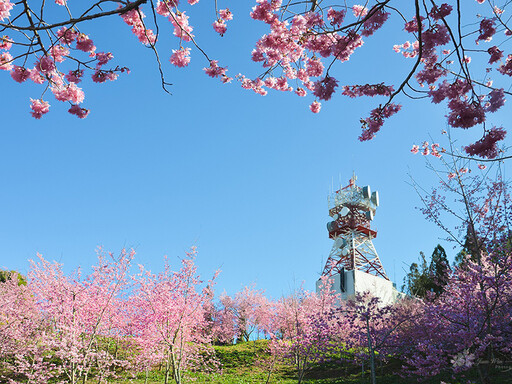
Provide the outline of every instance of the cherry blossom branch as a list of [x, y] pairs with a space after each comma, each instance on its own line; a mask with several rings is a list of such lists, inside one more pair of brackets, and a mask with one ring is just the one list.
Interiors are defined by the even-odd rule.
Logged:
[[[68, 20], [61, 22], [46, 25], [36, 26], [31, 22], [31, 26], [26, 27], [20, 26], [15, 26], [11, 24], [0, 23], [1, 27], [23, 31], [38, 31], [51, 29], [72, 24], [73, 25], [82, 22], [117, 14], [122, 14], [134, 9], [137, 9], [141, 4], [145, 4], [149, 0], [136, 0], [132, 3], [128, 3], [124, 7], [91, 15], [84, 15], [78, 18], [72, 18]], [[22, 1], [26, 4], [26, 0]]]

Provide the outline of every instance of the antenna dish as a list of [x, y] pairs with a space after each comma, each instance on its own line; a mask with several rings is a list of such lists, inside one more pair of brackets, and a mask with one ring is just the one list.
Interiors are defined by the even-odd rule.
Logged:
[[346, 241], [345, 242], [343, 238], [338, 237], [335, 242], [336, 249], [337, 248], [341, 248], [345, 245]]
[[365, 211], [365, 215], [367, 219], [371, 221], [371, 219], [372, 221], [374, 217], [373, 212], [374, 211], [370, 210], [366, 212]]
[[344, 207], [340, 210], [339, 215], [342, 217], [346, 216], [350, 211], [350, 209], [349, 208], [345, 206], [346, 207]]
[[341, 252], [343, 256], [345, 256], [349, 253], [348, 252], [347, 248], [343, 248]]
[[365, 198], [370, 198], [371, 194], [371, 191], [370, 186], [366, 186], [362, 188], [363, 196]]
[[332, 217], [333, 220], [336, 221], [338, 220], [339, 216], [338, 214], [334, 214]]
[[379, 205], [379, 198], [378, 191], [374, 191], [371, 196], [371, 201], [372, 201], [374, 205], [378, 207]]

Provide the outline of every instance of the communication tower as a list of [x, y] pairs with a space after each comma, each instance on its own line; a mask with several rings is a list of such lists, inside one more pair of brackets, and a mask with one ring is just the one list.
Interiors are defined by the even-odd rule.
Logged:
[[[377, 235], [377, 231], [371, 228], [371, 222], [379, 205], [379, 196], [377, 191], [371, 192], [370, 186], [360, 187], [356, 185], [357, 178], [354, 173], [347, 186], [336, 191], [328, 197], [329, 216], [333, 219], [327, 225], [329, 236], [334, 242], [328, 258], [322, 272], [322, 276], [328, 276], [334, 281], [332, 289], [340, 293], [343, 299], [351, 298], [357, 293], [368, 291], [375, 296], [379, 297], [385, 304], [395, 301], [398, 293], [389, 279], [381, 262], [372, 241]], [[319, 290], [320, 284], [320, 279], [317, 283], [317, 290]]]

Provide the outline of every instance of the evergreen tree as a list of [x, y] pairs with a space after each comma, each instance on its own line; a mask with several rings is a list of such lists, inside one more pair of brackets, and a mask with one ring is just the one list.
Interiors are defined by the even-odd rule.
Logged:
[[404, 284], [401, 288], [409, 295], [422, 298], [426, 298], [430, 294], [438, 296], [443, 292], [450, 272], [450, 268], [445, 250], [439, 243], [435, 248], [431, 257], [430, 264], [428, 264], [424, 253], [420, 251], [420, 264], [412, 263], [409, 272], [404, 279]]

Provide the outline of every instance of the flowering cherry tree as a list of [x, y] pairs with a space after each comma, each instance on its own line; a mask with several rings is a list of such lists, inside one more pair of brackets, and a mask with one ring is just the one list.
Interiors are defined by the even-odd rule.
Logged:
[[[322, 102], [328, 101], [337, 94], [348, 97], [378, 97], [383, 100], [361, 120], [362, 132], [359, 139], [363, 141], [372, 139], [391, 116], [399, 112], [405, 99], [427, 99], [433, 104], [447, 103], [447, 123], [450, 127], [464, 129], [478, 127], [482, 128], [482, 138], [466, 147], [466, 153], [472, 156], [496, 157], [495, 145], [506, 136], [506, 129], [492, 119], [492, 115], [504, 105], [512, 72], [512, 52], [508, 52], [505, 44], [512, 33], [505, 13], [510, 7], [509, 1], [481, 0], [414, 1], [406, 3], [395, 0], [371, 0], [360, 4], [353, 2], [307, 0], [302, 2], [283, 2], [279, 0], [256, 0], [255, 6], [248, 12], [254, 21], [265, 24], [268, 32], [256, 40], [251, 56], [253, 61], [261, 64], [264, 72], [260, 75], [240, 74], [230, 77], [218, 58], [209, 58], [206, 47], [199, 46], [200, 36], [195, 36], [194, 23], [187, 14], [188, 7], [198, 6], [199, 0], [188, 0], [188, 5], [174, 0], [144, 0], [111, 2], [104, 0], [95, 0], [86, 4], [57, 0], [53, 3], [0, 0], [0, 33], [6, 33], [0, 40], [0, 69], [10, 73], [13, 80], [20, 83], [30, 81], [41, 84], [43, 95], [49, 90], [55, 99], [69, 104], [68, 112], [84, 119], [90, 111], [82, 105], [85, 95], [79, 85], [84, 76], [90, 76], [96, 84], [114, 80], [121, 74], [129, 71], [125, 66], [112, 65], [113, 53], [95, 46], [93, 33], [101, 35], [102, 31], [88, 31], [86, 21], [119, 15], [140, 42], [149, 47], [156, 56], [164, 90], [169, 85], [164, 78], [165, 65], [161, 62], [157, 47], [161, 22], [169, 22], [172, 26], [176, 49], [166, 55], [172, 65], [181, 69], [189, 64], [193, 52], [198, 52], [205, 60], [204, 74], [228, 84], [234, 79], [244, 88], [265, 96], [271, 90], [293, 93], [302, 98], [311, 97], [310, 108], [313, 113], [320, 112]], [[387, 35], [397, 39], [389, 41], [390, 54], [401, 55], [410, 63], [408, 72], [395, 77], [395, 83], [353, 84], [346, 75], [343, 85], [336, 77], [336, 67], [352, 58], [356, 51], [364, 49], [364, 40], [373, 38], [385, 24], [392, 32]], [[215, 1], [210, 30], [220, 36], [225, 35], [234, 16], [225, 3], [221, 9]], [[46, 96], [31, 99], [31, 114], [38, 119], [49, 112], [50, 104]], [[406, 32], [409, 38], [397, 37]]]
[[201, 360], [201, 354], [206, 348], [210, 341], [210, 336], [206, 331], [208, 325], [205, 311], [209, 306], [211, 281], [203, 290], [199, 290], [200, 281], [194, 261], [196, 252], [194, 248], [182, 261], [182, 268], [178, 271], [173, 271], [166, 260], [163, 272], [157, 275], [152, 274], [141, 266], [140, 274], [134, 278], [137, 284], [136, 295], [131, 303], [138, 308], [134, 323], [138, 325], [135, 336], [143, 358], [149, 357], [150, 361], [163, 362], [165, 366], [165, 384], [170, 383], [171, 375], [177, 384], [182, 383], [182, 377], [184, 369], [192, 367], [195, 361]]
[[272, 336], [271, 351], [273, 355], [290, 362], [295, 368], [299, 384], [304, 380], [306, 374], [330, 349], [333, 338], [334, 324], [333, 311], [339, 298], [330, 288], [330, 284], [324, 278], [322, 290], [318, 294], [301, 289], [288, 296], [281, 299], [276, 306], [275, 332]]
[[272, 305], [262, 291], [246, 286], [232, 297], [225, 294], [220, 297], [220, 308], [218, 308], [218, 320], [216, 328], [217, 338], [222, 342], [228, 342], [236, 339], [244, 342], [248, 341], [255, 330], [267, 333], [268, 319], [272, 311]]
[[33, 262], [28, 276], [30, 291], [36, 301], [36, 307], [51, 327], [51, 332], [42, 332], [40, 336], [45, 336], [44, 345], [53, 353], [49, 355], [60, 360], [59, 370], [65, 375], [68, 381], [73, 384], [81, 380], [86, 380], [93, 370], [100, 378], [113, 374], [112, 368], [124, 364], [102, 348], [98, 338], [112, 336], [113, 329], [122, 326], [115, 323], [123, 303], [122, 294], [126, 288], [129, 266], [134, 253], [123, 250], [117, 259], [113, 254], [105, 255], [100, 252], [98, 262], [93, 268], [92, 273], [83, 278], [79, 269], [71, 276], [66, 276], [63, 272], [60, 264], [50, 262], [39, 256], [39, 261]]

